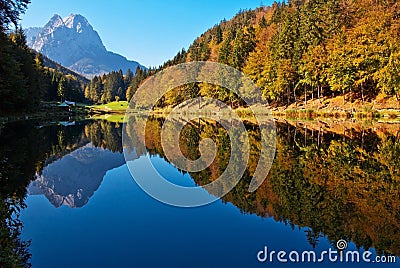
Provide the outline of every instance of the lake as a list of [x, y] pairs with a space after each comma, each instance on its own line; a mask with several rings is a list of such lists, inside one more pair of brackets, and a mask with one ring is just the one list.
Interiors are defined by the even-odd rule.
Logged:
[[[227, 195], [209, 205], [193, 208], [180, 208], [161, 203], [144, 192], [132, 177], [123, 154], [123, 124], [100, 120], [38, 122], [30, 121], [9, 123], [1, 126], [0, 174], [2, 250], [20, 258], [22, 264], [28, 259], [33, 267], [274, 267], [292, 265], [277, 260], [260, 262], [257, 257], [264, 256], [265, 247], [270, 251], [315, 251], [318, 257], [323, 251], [336, 250], [337, 241], [343, 239], [348, 242], [348, 250], [359, 251], [361, 256], [367, 250], [372, 252], [371, 261], [377, 256], [396, 256], [397, 263], [375, 264], [373, 266], [395, 267], [400, 261], [400, 124], [383, 122], [322, 120], [304, 121], [276, 119], [276, 156], [266, 179], [255, 192], [249, 193], [248, 188], [259, 158], [260, 130], [251, 120], [245, 122], [250, 144], [250, 157], [242, 179]], [[231, 152], [228, 134], [220, 124], [210, 120], [199, 120], [185, 126], [179, 139], [182, 153], [192, 160], [199, 158], [199, 140], [207, 138], [214, 140], [217, 147], [215, 159], [207, 169], [199, 172], [184, 172], [168, 161], [160, 142], [164, 118], [151, 117], [147, 122], [145, 147], [140, 146], [139, 135], [129, 133], [132, 141], [129, 161], [138, 169], [144, 168], [144, 161], [149, 159], [159, 173], [175, 184], [190, 187], [207, 184], [217, 179], [227, 166]], [[365, 267], [365, 263], [330, 262], [326, 257], [323, 266]], [[318, 266], [322, 263], [295, 263], [300, 267]], [[138, 126], [145, 123], [139, 116], [133, 119]]]

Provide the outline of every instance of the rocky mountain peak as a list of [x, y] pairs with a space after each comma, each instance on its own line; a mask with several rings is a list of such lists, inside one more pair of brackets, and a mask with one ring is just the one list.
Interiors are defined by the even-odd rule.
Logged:
[[79, 14], [71, 14], [63, 19], [59, 14], [55, 14], [43, 28], [29, 28], [24, 30], [27, 36], [28, 46], [66, 67], [89, 78], [113, 71], [117, 71], [121, 69], [125, 72], [129, 69], [135, 70], [137, 66], [145, 68], [135, 61], [130, 61], [120, 55], [107, 51], [99, 35], [85, 17]]
[[57, 14], [55, 14], [44, 27], [43, 29], [44, 29], [46, 33], [49, 33], [53, 31], [57, 28], [62, 27], [64, 26], [64, 22], [61, 16]]
[[73, 29], [78, 33], [83, 33], [84, 29], [86, 29], [89, 31], [93, 31], [93, 28], [87, 20], [86, 18], [79, 14], [72, 14], [67, 17], [63, 19], [63, 21], [66, 27], [72, 29]]

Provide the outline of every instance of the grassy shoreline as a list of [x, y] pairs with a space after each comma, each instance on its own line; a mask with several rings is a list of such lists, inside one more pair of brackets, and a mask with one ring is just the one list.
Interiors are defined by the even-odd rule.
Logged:
[[[390, 97], [383, 95], [379, 95], [374, 98], [364, 102], [358, 99], [351, 101], [352, 96], [349, 94], [344, 96], [330, 97], [324, 97], [319, 99], [309, 100], [305, 103], [304, 101], [291, 104], [287, 106], [277, 106], [272, 104], [267, 112], [271, 112], [274, 117], [306, 119], [321, 118], [345, 118], [349, 119], [353, 118], [362, 119], [378, 119], [395, 120], [400, 118], [400, 101], [394, 97]], [[153, 114], [168, 115], [173, 109], [173, 107], [166, 107], [152, 111]], [[234, 110], [241, 116], [244, 116], [252, 114], [251, 109], [241, 107]], [[214, 113], [218, 113], [219, 109], [216, 106]], [[210, 113], [208, 109], [203, 113]], [[183, 111], [184, 112], [186, 107], [181, 107]]]
[[[400, 102], [393, 98], [387, 98], [379, 96], [375, 99], [368, 102], [362, 102], [359, 100], [343, 103], [343, 95], [335, 98], [326, 98], [311, 100], [306, 104], [302, 103], [292, 104], [288, 106], [271, 106], [269, 110], [266, 114], [270, 113], [273, 117], [280, 118], [298, 120], [310, 120], [326, 118], [344, 119], [377, 120], [391, 122], [400, 122]], [[0, 123], [13, 121], [17, 121], [33, 119], [43, 120], [49, 118], [57, 117], [82, 116], [97, 119], [103, 119], [122, 122], [129, 104], [126, 100], [99, 105], [94, 105], [78, 104], [72, 108], [70, 112], [58, 107], [58, 102], [50, 102], [44, 103], [39, 107], [37, 111], [30, 113], [0, 115]], [[157, 116], [167, 116], [173, 109], [173, 107], [164, 107], [166, 108], [152, 110], [151, 114]], [[251, 117], [252, 111], [248, 108], [241, 107], [234, 110], [242, 118], [246, 118]], [[215, 109], [208, 109], [202, 113], [206, 115], [212, 113], [219, 114], [219, 108], [215, 106]], [[181, 114], [187, 113], [184, 106]], [[138, 113], [141, 111], [135, 111], [131, 113]]]
[[[269, 110], [273, 117], [281, 118], [294, 119], [308, 119], [308, 120], [324, 118], [349, 119], [386, 120], [400, 121], [400, 109], [379, 109], [374, 110], [366, 109], [361, 109], [347, 110], [343, 109], [331, 110], [316, 110], [309, 108], [286, 109], [282, 108], [273, 108]], [[240, 117], [246, 117], [251, 116], [252, 112], [250, 108], [237, 108], [235, 110]], [[151, 112], [151, 114], [156, 115], [160, 115], [167, 116], [172, 110], [172, 108], [167, 108], [165, 109], [157, 109]], [[205, 111], [203, 114], [213, 113], [218, 114], [218, 111]]]

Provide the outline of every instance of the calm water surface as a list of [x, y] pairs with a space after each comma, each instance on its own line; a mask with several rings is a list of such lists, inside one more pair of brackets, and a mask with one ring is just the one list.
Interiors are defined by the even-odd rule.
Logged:
[[[291, 266], [288, 264], [257, 262], [257, 253], [266, 246], [271, 250], [301, 251], [314, 249], [319, 252], [333, 248], [338, 239], [349, 240], [349, 249], [371, 250], [375, 254], [400, 255], [400, 189], [399, 158], [400, 154], [399, 125], [378, 123], [371, 125], [349, 122], [339, 125], [320, 122], [277, 122], [277, 152], [275, 161], [266, 181], [255, 193], [250, 194], [247, 190], [258, 157], [256, 153], [251, 157], [243, 180], [223, 199], [209, 205], [197, 208], [178, 208], [165, 205], [153, 199], [143, 192], [131, 177], [122, 153], [122, 124], [98, 121], [44, 123], [36, 122], [22, 122], [5, 125], [1, 128], [2, 198], [25, 199], [26, 207], [21, 213], [22, 230], [21, 241], [32, 241], [28, 251], [31, 255], [30, 263], [35, 267], [262, 267]], [[135, 152], [135, 166], [140, 167], [145, 157], [149, 157], [159, 172], [177, 184], [187, 186], [203, 185], [217, 178], [226, 166], [229, 150], [219, 149], [215, 162], [206, 171], [192, 174], [181, 172], [166, 160], [158, 139], [163, 120], [153, 118], [148, 125], [150, 134], [146, 139], [146, 150]], [[203, 121], [183, 129], [181, 149], [196, 158], [198, 143], [201, 138], [212, 138], [220, 148], [229, 147], [229, 142], [221, 126], [210, 121]], [[257, 128], [248, 123], [247, 127], [252, 147], [257, 148], [259, 144], [259, 134]], [[324, 263], [324, 266], [365, 267], [365, 264]], [[396, 267], [400, 261], [397, 257], [397, 264], [386, 264], [382, 267]], [[295, 264], [307, 268], [311, 264]]]

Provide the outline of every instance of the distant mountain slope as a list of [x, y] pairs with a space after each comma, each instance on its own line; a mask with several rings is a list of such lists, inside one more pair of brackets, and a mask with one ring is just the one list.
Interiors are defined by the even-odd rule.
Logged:
[[71, 69], [89, 78], [98, 75], [121, 69], [125, 72], [129, 69], [134, 70], [139, 66], [145, 68], [137, 62], [128, 60], [122, 56], [106, 50], [99, 35], [93, 28], [84, 16], [72, 14], [64, 19], [58, 15], [54, 15], [46, 25], [42, 28], [37, 27], [25, 29], [28, 46], [66, 67]]
[[[41, 56], [43, 63], [44, 66], [58, 71], [64, 74], [65, 75], [70, 75], [74, 77], [80, 82], [85, 85], [89, 83], [90, 81], [89, 79], [82, 75], [74, 71], [59, 64], [45, 56], [46, 55], [41, 54]], [[39, 53], [35, 51], [34, 51], [34, 53]]]

